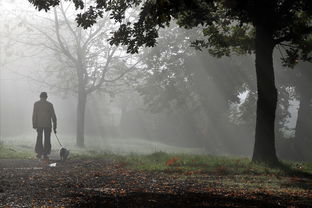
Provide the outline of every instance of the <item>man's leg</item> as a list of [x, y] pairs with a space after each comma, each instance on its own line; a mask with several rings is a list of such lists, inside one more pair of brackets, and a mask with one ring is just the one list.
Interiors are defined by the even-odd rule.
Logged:
[[37, 154], [37, 158], [41, 158], [41, 157], [43, 154], [43, 145], [42, 140], [43, 132], [43, 128], [37, 128], [37, 138], [36, 142], [35, 151]]
[[51, 128], [44, 128], [44, 141], [43, 154], [45, 158], [47, 158], [51, 151]]

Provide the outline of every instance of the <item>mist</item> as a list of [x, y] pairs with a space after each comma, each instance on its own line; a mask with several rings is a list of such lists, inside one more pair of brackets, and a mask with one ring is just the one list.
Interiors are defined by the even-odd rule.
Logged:
[[[1, 66], [0, 83], [1, 123], [0, 139], [2, 143], [33, 148], [36, 140], [36, 132], [32, 127], [31, 120], [34, 102], [38, 101], [40, 92], [48, 92], [48, 100], [53, 104], [58, 122], [58, 134], [64, 144], [72, 149], [80, 147], [92, 150], [126, 153], [151, 153], [159, 151], [219, 155], [231, 155], [251, 157], [254, 143], [256, 101], [257, 97], [254, 64], [254, 55], [245, 55], [233, 54], [229, 57], [218, 58], [211, 55], [206, 51], [200, 51], [191, 46], [191, 42], [196, 40], [201, 35], [199, 28], [188, 30], [178, 28], [173, 21], [170, 28], [161, 30], [157, 47], [143, 49], [133, 55], [127, 54], [126, 47], [107, 48], [112, 46], [108, 43], [107, 28], [114, 30], [114, 23], [110, 21], [96, 23], [94, 29], [85, 30], [78, 28], [74, 20], [76, 12], [65, 3], [63, 7], [47, 12], [39, 12], [26, 2], [18, 5], [13, 1], [1, 1], [4, 12], [1, 19]], [[281, 119], [277, 119], [277, 152], [283, 157], [287, 157], [286, 153], [290, 148], [295, 131], [299, 103], [290, 84], [284, 92], [290, 96], [283, 98], [280, 104]], [[95, 43], [86, 46], [84, 53], [88, 53], [83, 63], [88, 77], [84, 87], [84, 92], [91, 91], [87, 94], [84, 123], [77, 127], [77, 120], [81, 119], [77, 113], [80, 84], [75, 73], [75, 65], [69, 56], [75, 56], [77, 46], [76, 34], [82, 36], [81, 41], [89, 41]], [[276, 74], [285, 74], [289, 71], [278, 60], [275, 64]], [[90, 34], [97, 29], [103, 30], [100, 39], [88, 40]], [[52, 134], [52, 149], [59, 149], [58, 143]], [[59, 32], [55, 29], [55, 11], [58, 16]], [[285, 84], [281, 77], [280, 89]], [[274, 56], [279, 58], [280, 54], [276, 52]], [[116, 53], [109, 57], [112, 50]], [[115, 80], [105, 82], [104, 79]], [[100, 27], [105, 23], [105, 29]], [[109, 65], [107, 72], [105, 64]], [[105, 73], [106, 78], [100, 78]], [[66, 46], [59, 45], [58, 41]], [[279, 81], [281, 76], [276, 76]]]
[[307, 0], [293, 1], [229, 1], [117, 0], [113, 1], [99, 0], [0, 0], [0, 207], [203, 207], [312, 207], [312, 102], [311, 62], [312, 58], [312, 2]]

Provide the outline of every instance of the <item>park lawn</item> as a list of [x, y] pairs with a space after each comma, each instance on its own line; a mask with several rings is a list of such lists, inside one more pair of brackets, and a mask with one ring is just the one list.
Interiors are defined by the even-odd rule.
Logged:
[[[110, 152], [104, 152], [100, 151], [75, 149], [71, 153], [69, 159], [81, 159], [85, 158], [92, 159], [108, 159], [113, 160], [121, 164], [127, 168], [140, 171], [152, 171], [154, 172], [177, 173], [193, 175], [207, 174], [220, 175], [249, 175], [274, 176], [278, 177], [283, 176], [307, 175], [312, 174], [312, 163], [303, 162], [281, 161], [281, 165], [278, 167], [271, 167], [265, 164], [256, 163], [252, 163], [249, 158], [225, 156], [220, 156], [193, 154], [182, 154], [168, 153], [160, 151], [149, 154], [138, 154], [134, 153], [121, 155]], [[6, 146], [0, 143], [0, 159], [27, 159], [34, 158], [34, 154], [32, 150], [25, 148], [20, 148], [12, 146]]]
[[241, 175], [248, 174], [252, 175], [285, 176], [300, 174], [312, 174], [312, 163], [298, 162], [286, 161], [282, 161], [280, 167], [271, 167], [265, 164], [257, 163], [252, 163], [249, 158], [221, 156], [186, 154], [178, 154], [162, 152], [157, 152], [145, 155], [132, 153], [132, 154], [121, 155], [104, 152], [89, 151], [81, 154], [77, 153], [72, 155], [71, 158], [108, 158], [119, 162], [128, 168], [141, 171], [170, 172], [195, 174], [210, 173], [216, 175]]
[[156, 152], [152, 154], [144, 155], [137, 154], [119, 155], [109, 153], [94, 152], [88, 155], [74, 155], [74, 157], [81, 158], [85, 157], [90, 158], [109, 158], [116, 161], [126, 168], [136, 171], [166, 174], [177, 177], [176, 179], [182, 181], [186, 179], [193, 178], [199, 184], [213, 184], [214, 188], [229, 190], [243, 194], [247, 192], [254, 193], [264, 193], [280, 195], [291, 193], [298, 195], [302, 194], [306, 195], [308, 190], [309, 194], [312, 196], [312, 181], [312, 164], [300, 162], [282, 161], [280, 167], [271, 167], [265, 164], [254, 163], [248, 158], [218, 156], [206, 155], [182, 154], [173, 154], [162, 152]]

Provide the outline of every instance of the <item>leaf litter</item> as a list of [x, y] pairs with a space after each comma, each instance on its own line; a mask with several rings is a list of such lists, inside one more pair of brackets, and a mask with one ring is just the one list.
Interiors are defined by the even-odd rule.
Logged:
[[[120, 162], [108, 159], [73, 159], [63, 163], [55, 161], [53, 167], [30, 160], [20, 161], [16, 160], [8, 161], [0, 160], [0, 207], [129, 207], [308, 207], [312, 206], [312, 179], [289, 176], [271, 176], [270, 180], [260, 175], [230, 175], [225, 166], [220, 166], [210, 172], [194, 171], [146, 171], [127, 168]], [[171, 158], [165, 162], [168, 168], [174, 168], [179, 158]]]

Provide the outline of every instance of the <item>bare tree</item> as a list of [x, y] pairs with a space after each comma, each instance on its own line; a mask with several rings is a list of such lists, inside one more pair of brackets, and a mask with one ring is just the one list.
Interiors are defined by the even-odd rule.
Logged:
[[23, 35], [22, 39], [20, 35], [15, 41], [29, 46], [35, 48], [35, 53], [31, 56], [41, 54], [45, 51], [45, 56], [50, 55], [49, 60], [45, 67], [45, 75], [41, 78], [37, 76], [36, 80], [65, 93], [72, 92], [77, 95], [77, 110], [76, 141], [78, 146], [83, 148], [84, 144], [85, 111], [88, 95], [96, 92], [113, 93], [120, 87], [127, 78], [125, 75], [135, 70], [138, 66], [140, 61], [136, 56], [130, 55], [125, 52], [122, 47], [117, 47], [110, 44], [107, 40], [116, 26], [107, 13], [93, 28], [85, 30], [76, 26], [74, 11], [70, 9], [70, 4], [61, 2], [59, 6], [45, 16], [41, 16], [19, 15], [20, 21], [20, 31]]

